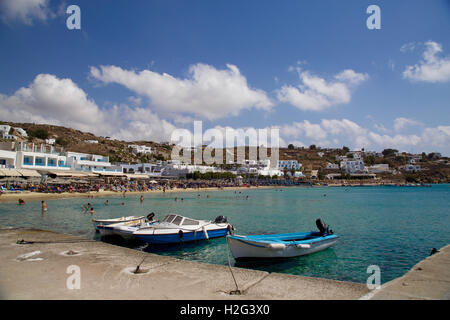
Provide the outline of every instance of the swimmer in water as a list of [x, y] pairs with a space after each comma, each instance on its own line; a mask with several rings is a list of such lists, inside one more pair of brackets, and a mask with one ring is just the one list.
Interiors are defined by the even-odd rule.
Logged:
[[93, 207], [91, 207], [90, 212], [90, 214], [94, 214], [95, 212]]
[[47, 211], [47, 205], [45, 201], [41, 201], [42, 210], [45, 211]]
[[141, 194], [140, 198], [140, 202], [143, 203], [144, 199], [144, 198]]
[[109, 204], [109, 201], [107, 199], [104, 204], [107, 205]]
[[23, 199], [19, 199], [18, 202], [19, 205], [21, 205], [25, 204], [25, 201]]

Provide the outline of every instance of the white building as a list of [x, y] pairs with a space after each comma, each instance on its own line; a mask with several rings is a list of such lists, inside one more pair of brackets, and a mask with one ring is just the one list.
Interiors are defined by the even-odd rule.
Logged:
[[156, 164], [151, 163], [129, 164], [124, 164], [120, 163], [115, 165], [120, 168], [120, 170], [124, 173], [136, 173], [147, 174], [153, 176], [161, 176], [161, 166]]
[[349, 155], [352, 155], [354, 160], [361, 160], [363, 156], [362, 153], [363, 152], [357, 151], [352, 151], [348, 153], [347, 154], [347, 158], [349, 158]]
[[344, 161], [348, 160], [347, 157], [348, 156], [343, 156], [337, 155], [335, 158], [335, 160], [341, 162], [339, 161]]
[[370, 166], [366, 167], [368, 173], [375, 173], [373, 174], [380, 173], [391, 172], [393, 171], [389, 168], [389, 164], [377, 164]]
[[14, 168], [16, 167], [16, 163], [17, 153], [14, 151], [0, 150], [0, 168]]
[[296, 170], [300, 170], [301, 166], [301, 164], [296, 160], [278, 160], [278, 168], [285, 169], [283, 168], [287, 168], [288, 170], [292, 169], [292, 168]]
[[45, 143], [49, 144], [50, 145], [54, 145], [56, 143], [56, 139], [50, 138], [52, 139], [45, 139]]
[[73, 170], [79, 171], [90, 172], [121, 172], [122, 169], [114, 168], [109, 161], [109, 157], [100, 155], [71, 152], [66, 152], [67, 162]]
[[26, 131], [22, 128], [16, 127], [18, 128], [14, 128], [15, 131], [19, 133], [22, 137], [28, 137], [28, 135]]
[[340, 166], [341, 170], [345, 171], [347, 173], [358, 173], [365, 172], [365, 166], [363, 161], [361, 160], [348, 160], [346, 161], [341, 161]]
[[184, 177], [188, 174], [191, 174], [195, 172], [199, 172], [203, 174], [209, 172], [221, 172], [223, 171], [215, 167], [209, 166], [199, 165], [177, 164], [167, 164], [162, 172], [162, 176], [167, 176]]
[[11, 127], [12, 126], [6, 125], [0, 125], [0, 133], [9, 134]]
[[147, 154], [151, 154], [152, 152], [152, 148], [148, 146], [142, 145], [128, 145], [128, 148], [132, 148], [134, 153], [139, 154], [137, 153]]
[[327, 163], [326, 168], [327, 169], [339, 169], [339, 164], [333, 163]]
[[408, 165], [406, 165], [402, 167], [400, 167], [400, 169], [406, 172], [417, 172], [422, 170], [420, 166], [421, 165], [406, 164]]
[[69, 170], [71, 169], [67, 162], [67, 158], [66, 156], [55, 151], [53, 147], [49, 147], [44, 145], [29, 144], [21, 142], [16, 145], [16, 168], [21, 169], [36, 169], [34, 170], [52, 169]]
[[98, 140], [85, 140], [84, 142], [86, 143], [93, 144], [98, 144]]

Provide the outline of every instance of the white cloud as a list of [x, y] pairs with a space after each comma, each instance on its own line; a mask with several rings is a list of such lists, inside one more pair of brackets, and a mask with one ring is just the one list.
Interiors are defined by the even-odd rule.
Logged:
[[18, 89], [13, 95], [9, 96], [0, 94], [0, 112], [2, 119], [10, 121], [44, 123], [64, 126], [101, 135], [105, 135], [126, 140], [137, 140], [141, 139], [161, 141], [167, 140], [175, 126], [166, 121], [161, 119], [149, 110], [142, 108], [131, 108], [126, 105], [116, 105], [109, 109], [100, 109], [93, 100], [88, 98], [85, 92], [70, 79], [60, 79], [53, 75], [47, 74], [39, 74], [29, 86]]
[[291, 124], [281, 126], [280, 130], [280, 134], [283, 136], [297, 139], [301, 137], [309, 139], [310, 142], [323, 146], [327, 146], [330, 142], [327, 139], [328, 135], [325, 129], [319, 124], [312, 124], [307, 119], [302, 122], [294, 122]]
[[1, 0], [0, 4], [1, 18], [3, 22], [7, 23], [11, 21], [19, 21], [28, 25], [32, 25], [34, 20], [39, 20], [44, 21], [55, 16], [54, 12], [51, 12], [49, 8], [49, 0]]
[[190, 114], [211, 120], [231, 115], [237, 116], [241, 110], [253, 108], [269, 111], [273, 104], [264, 91], [250, 88], [245, 77], [240, 72], [236, 66], [228, 64], [226, 70], [219, 70], [205, 64], [196, 64], [189, 68], [190, 79], [179, 79], [165, 73], [161, 74], [148, 70], [138, 72], [126, 70], [115, 66], [109, 66], [91, 67], [90, 73], [92, 77], [105, 83], [118, 83], [139, 94], [150, 98], [152, 106], [160, 112], [173, 117], [178, 113]]
[[394, 119], [394, 128], [396, 131], [400, 131], [407, 127], [408, 126], [418, 126], [422, 125], [422, 123], [413, 119], [412, 119], [401, 117]]
[[416, 42], [409, 42], [411, 43], [407, 43], [401, 46], [400, 51], [404, 53], [408, 51], [412, 51], [416, 48], [417, 44]]
[[313, 111], [319, 111], [335, 105], [349, 103], [351, 99], [351, 88], [366, 80], [369, 76], [366, 74], [358, 73], [350, 69], [345, 70], [334, 76], [335, 80], [327, 81], [324, 79], [297, 68], [301, 82], [298, 88], [290, 85], [284, 85], [281, 89], [277, 90], [277, 97], [279, 101], [288, 103], [302, 110]]
[[352, 148], [371, 148], [375, 150], [382, 150], [386, 148], [393, 148], [415, 152], [424, 152], [440, 151], [444, 153], [450, 153], [450, 126], [438, 126], [435, 128], [426, 128], [420, 132], [413, 134], [406, 135], [400, 134], [391, 135], [387, 134], [381, 134], [371, 131], [348, 119], [322, 119], [320, 123], [312, 123], [307, 120], [300, 122], [295, 122], [281, 126], [280, 133], [283, 138], [289, 138], [300, 139], [303, 145], [307, 145], [313, 143], [323, 147], [339, 147], [343, 145], [347, 145]]
[[423, 60], [413, 66], [407, 66], [403, 73], [403, 78], [414, 81], [433, 82], [431, 83], [440, 82], [445, 82], [450, 81], [450, 56], [440, 57], [437, 54], [443, 52], [441, 44], [431, 41], [425, 43], [426, 48], [423, 54]]

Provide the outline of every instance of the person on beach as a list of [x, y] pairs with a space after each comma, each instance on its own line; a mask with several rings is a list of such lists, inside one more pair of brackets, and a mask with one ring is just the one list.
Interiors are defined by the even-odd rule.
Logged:
[[47, 205], [45, 201], [41, 201], [42, 211], [47, 211]]
[[123, 198], [127, 197], [126, 196], [126, 189], [123, 193]]

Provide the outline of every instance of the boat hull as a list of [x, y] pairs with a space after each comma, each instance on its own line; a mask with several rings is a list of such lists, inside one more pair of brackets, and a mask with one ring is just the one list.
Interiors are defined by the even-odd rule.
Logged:
[[132, 216], [128, 217], [123, 217], [115, 219], [103, 219], [96, 220], [98, 219], [93, 219], [92, 222], [96, 230], [100, 231], [101, 227], [119, 223], [137, 224], [145, 221], [145, 217], [141, 216]]
[[151, 244], [173, 244], [189, 242], [204, 240], [214, 238], [225, 237], [228, 233], [228, 227], [221, 228], [209, 230], [207, 230], [208, 238], [202, 230], [196, 231], [183, 232], [181, 238], [179, 233], [157, 234], [151, 234], [150, 232], [147, 234], [133, 234], [136, 238]]
[[227, 241], [233, 256], [237, 260], [243, 260], [265, 258], [288, 258], [306, 255], [327, 249], [338, 241], [338, 236], [334, 235], [316, 239], [310, 242], [304, 241], [295, 242], [283, 244], [275, 242], [273, 243], [263, 242], [255, 240], [251, 240], [242, 236], [228, 236]]

